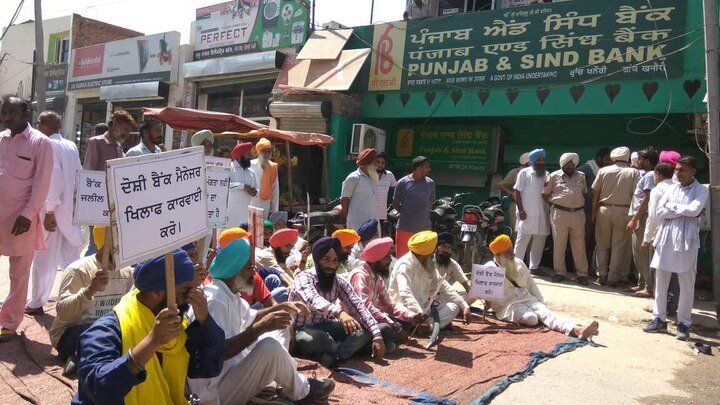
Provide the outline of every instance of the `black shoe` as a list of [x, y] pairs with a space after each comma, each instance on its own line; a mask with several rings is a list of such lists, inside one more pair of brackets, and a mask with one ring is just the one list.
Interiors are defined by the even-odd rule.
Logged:
[[327, 378], [319, 379], [313, 378], [309, 378], [308, 380], [310, 387], [309, 394], [303, 399], [311, 401], [319, 401], [326, 400], [330, 395], [335, 388], [335, 384], [334, 380]]
[[25, 314], [32, 316], [40, 316], [45, 314], [44, 310], [42, 307], [34, 308], [26, 307], [25, 312]]
[[585, 286], [589, 285], [589, 282], [587, 277], [585, 277], [581, 276], [577, 278], [577, 281], [580, 285]]
[[76, 374], [77, 372], [77, 361], [76, 356], [72, 355], [67, 358], [64, 370], [62, 374], [64, 376], [71, 376]]
[[555, 283], [557, 283], [561, 282], [565, 280], [565, 276], [559, 274], [555, 274], [551, 277], [551, 281]]
[[654, 318], [652, 321], [643, 327], [643, 331], [647, 333], [667, 333], [667, 322], [660, 320], [660, 318]]
[[689, 327], [682, 323], [678, 323], [677, 326], [676, 340], [687, 341], [689, 338]]

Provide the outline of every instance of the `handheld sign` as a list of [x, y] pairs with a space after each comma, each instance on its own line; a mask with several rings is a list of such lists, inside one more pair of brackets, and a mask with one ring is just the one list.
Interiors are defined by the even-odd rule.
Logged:
[[207, 191], [208, 209], [207, 213], [209, 226], [213, 228], [224, 228], [227, 224], [227, 214], [229, 187], [231, 170], [231, 160], [227, 159], [211, 157], [206, 157], [207, 183]]
[[110, 226], [110, 221], [105, 172], [100, 171], [80, 170], [77, 175], [74, 201], [73, 226], [94, 225]]
[[475, 264], [472, 267], [472, 283], [470, 293], [471, 298], [490, 300], [500, 300], [504, 298], [505, 274], [505, 268]]
[[204, 237], [208, 231], [208, 215], [206, 191], [206, 169], [204, 152], [202, 146], [168, 152], [108, 161], [107, 177], [110, 206], [111, 225], [113, 232], [113, 252], [116, 264], [119, 268], [170, 252], [174, 249]]
[[248, 206], [248, 226], [253, 238], [251, 241], [251, 258], [254, 263], [255, 257], [255, 248], [258, 247], [262, 248], [264, 245], [264, 209], [252, 206]]

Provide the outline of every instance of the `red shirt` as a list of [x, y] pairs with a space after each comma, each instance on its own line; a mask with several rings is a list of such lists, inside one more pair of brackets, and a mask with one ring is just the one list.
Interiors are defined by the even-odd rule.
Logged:
[[[271, 293], [265, 284], [261, 276], [257, 273], [255, 273], [253, 279], [253, 292], [252, 296], [249, 295], [242, 292], [240, 294], [243, 299], [251, 305], [256, 302], [262, 302], [271, 296]], [[212, 278], [209, 273], [203, 283], [205, 285], [211, 282], [213, 278]]]

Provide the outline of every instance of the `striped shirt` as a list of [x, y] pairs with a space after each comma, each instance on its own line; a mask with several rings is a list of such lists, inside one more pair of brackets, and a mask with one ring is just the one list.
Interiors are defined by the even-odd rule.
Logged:
[[323, 291], [318, 288], [318, 280], [315, 268], [311, 268], [298, 274], [294, 281], [288, 301], [303, 301], [311, 310], [312, 314], [309, 319], [301, 315], [297, 316], [295, 323], [295, 331], [300, 329], [324, 322], [338, 322], [336, 315], [341, 309], [347, 312], [361, 324], [364, 329], [375, 335], [381, 335], [377, 322], [358, 296], [354, 292], [352, 287], [348, 281], [337, 276], [330, 291]]

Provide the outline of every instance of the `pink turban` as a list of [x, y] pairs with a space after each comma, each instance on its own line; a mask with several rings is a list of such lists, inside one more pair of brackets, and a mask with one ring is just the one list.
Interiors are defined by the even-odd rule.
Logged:
[[659, 155], [659, 162], [661, 163], [665, 163], [673, 165], [671, 166], [676, 166], [678, 162], [681, 158], [681, 154], [675, 151], [661, 151]]
[[360, 257], [363, 260], [368, 263], [375, 263], [380, 261], [386, 257], [390, 252], [391, 248], [393, 244], [393, 240], [388, 237], [376, 239], [367, 244], [364, 249]]

